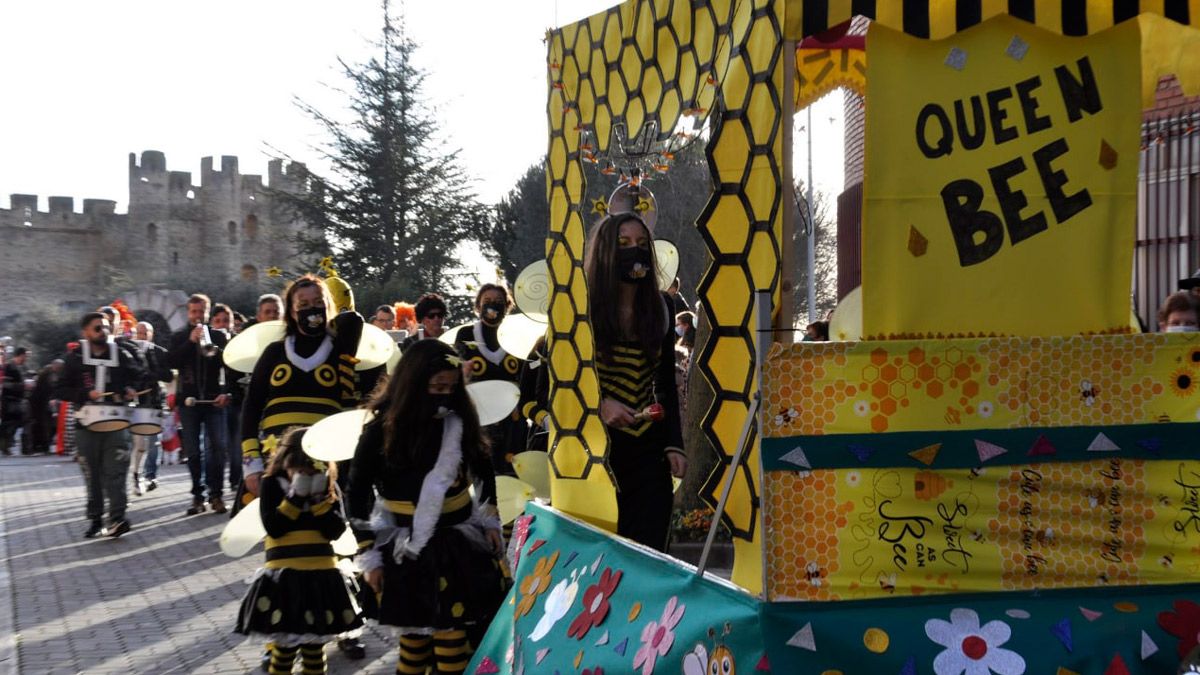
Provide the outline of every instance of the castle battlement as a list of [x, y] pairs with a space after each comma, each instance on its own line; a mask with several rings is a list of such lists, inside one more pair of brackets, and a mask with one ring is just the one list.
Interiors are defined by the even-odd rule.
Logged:
[[[39, 195], [13, 193], [9, 195], [10, 207], [6, 209], [0, 207], [0, 223], [16, 222], [31, 226], [39, 224], [49, 216], [60, 216], [64, 221], [78, 215], [93, 216], [105, 216], [120, 215], [115, 213], [116, 200], [87, 198], [82, 201], [83, 209], [81, 213], [74, 210], [74, 197], [50, 196], [48, 200], [48, 211], [39, 211]], [[60, 225], [61, 221], [53, 224]]]
[[214, 157], [202, 157], [199, 177], [188, 171], [169, 170], [164, 152], [150, 150], [128, 154], [128, 212], [117, 213], [114, 199], [81, 199], [81, 212], [76, 212], [76, 198], [50, 195], [46, 200], [47, 211], [39, 210], [39, 195], [10, 194], [8, 208], [0, 208], [0, 286], [10, 291], [0, 309], [0, 321], [43, 306], [72, 307], [97, 301], [113, 267], [122, 268], [137, 284], [192, 284], [204, 288], [207, 279], [223, 285], [234, 279], [266, 289], [278, 286], [265, 275], [270, 267], [287, 265], [298, 256], [297, 240], [309, 227], [286, 209], [273, 208], [271, 190], [299, 191], [305, 189], [309, 174], [303, 163], [269, 160], [266, 185], [261, 174], [240, 174], [237, 156], [221, 156], [218, 170]]

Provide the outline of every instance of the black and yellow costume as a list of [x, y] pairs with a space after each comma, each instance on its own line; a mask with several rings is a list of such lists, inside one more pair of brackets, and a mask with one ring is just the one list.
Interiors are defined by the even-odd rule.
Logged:
[[[369, 423], [364, 429], [350, 470], [349, 511], [357, 538], [374, 562], [363, 562], [364, 569], [383, 567], [383, 583], [378, 612], [379, 623], [398, 627], [401, 634], [399, 673], [423, 673], [436, 657], [438, 672], [460, 672], [469, 659], [466, 631], [489, 624], [507, 592], [508, 580], [499, 559], [489, 548], [484, 528], [499, 529], [498, 517], [488, 516], [480, 505], [496, 506], [495, 473], [481, 453], [474, 461], [461, 451], [461, 444], [443, 439], [448, 424], [461, 424], [457, 417], [442, 419], [432, 419], [423, 443], [440, 444], [440, 450], [418, 455], [438, 457], [433, 465], [419, 466], [412, 461], [385, 455], [382, 422]], [[440, 512], [421, 510], [422, 488], [430, 495], [442, 496]], [[472, 480], [477, 483], [479, 506], [468, 491]]]
[[[352, 312], [345, 312], [335, 317], [329, 336], [294, 335], [294, 352], [300, 359], [289, 358], [285, 344], [287, 339], [270, 344], [259, 358], [251, 377], [242, 413], [241, 442], [245, 475], [262, 472], [277, 439], [291, 426], [308, 426], [357, 404], [359, 396], [354, 368], [357, 361], [355, 357], [363, 324], [362, 316]], [[296, 362], [317, 354], [326, 338], [332, 342], [325, 358], [309, 371]]]
[[[460, 328], [455, 336], [454, 345], [469, 371], [469, 381], [474, 382], [494, 380], [508, 381], [519, 385], [524, 360], [508, 353], [498, 344], [497, 327], [489, 326], [481, 320], [471, 325]], [[515, 475], [512, 465], [512, 455], [524, 450], [527, 430], [519, 410], [514, 410], [507, 419], [483, 428], [488, 438], [495, 472], [504, 475]]]
[[524, 449], [529, 450], [546, 451], [548, 447], [548, 433], [545, 421], [549, 414], [548, 404], [549, 376], [549, 368], [546, 353], [546, 339], [543, 337], [538, 340], [526, 359], [521, 372], [520, 385], [520, 397], [518, 408], [523, 418], [529, 422]]
[[[247, 635], [253, 633], [269, 637], [285, 658], [290, 648], [293, 659], [299, 647], [305, 660], [305, 672], [323, 672], [323, 656], [319, 671], [312, 648], [329, 641], [357, 635], [363, 624], [361, 613], [356, 597], [359, 589], [353, 579], [337, 567], [331, 542], [344, 532], [346, 525], [338, 501], [327, 494], [311, 498], [290, 494], [288, 480], [274, 475], [263, 480], [259, 505], [266, 533], [266, 564], [258, 572], [241, 604], [236, 631]], [[291, 673], [291, 661], [286, 661], [286, 672]]]
[[673, 323], [667, 320], [668, 331], [663, 335], [658, 355], [649, 355], [638, 342], [622, 342], [604, 347], [598, 345], [597, 369], [602, 397], [615, 399], [640, 413], [655, 402], [663, 406], [665, 415], [659, 422], [644, 419], [624, 428], [609, 428], [609, 464], [617, 484], [618, 534], [659, 550], [666, 548], [673, 502], [673, 488], [666, 451], [683, 452], [682, 430], [675, 376]]

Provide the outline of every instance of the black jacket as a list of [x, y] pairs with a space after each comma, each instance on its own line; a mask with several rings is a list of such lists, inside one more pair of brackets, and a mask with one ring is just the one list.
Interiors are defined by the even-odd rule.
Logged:
[[227, 339], [222, 331], [209, 328], [211, 341], [216, 348], [214, 355], [204, 356], [196, 343], [189, 339], [193, 326], [188, 327], [172, 335], [168, 356], [168, 365], [178, 370], [179, 376], [176, 391], [178, 401], [192, 396], [201, 400], [212, 400], [223, 394], [229, 394], [229, 387], [232, 383], [227, 380], [221, 385], [223, 364], [222, 355]]
[[[95, 386], [96, 366], [84, 365], [81, 351], [72, 351], [64, 357], [64, 367], [55, 389], [55, 398], [80, 405], [90, 402], [89, 393]], [[118, 366], [108, 369], [105, 391], [123, 397], [126, 388], [137, 388], [145, 376], [136, 355], [118, 343], [116, 347], [118, 354]], [[114, 396], [101, 400], [105, 403], [114, 403]]]

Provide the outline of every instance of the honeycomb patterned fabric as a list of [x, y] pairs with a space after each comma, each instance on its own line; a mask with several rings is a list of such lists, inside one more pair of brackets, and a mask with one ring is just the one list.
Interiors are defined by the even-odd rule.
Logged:
[[[613, 489], [605, 467], [608, 440], [598, 415], [599, 389], [582, 266], [586, 188], [582, 173], [581, 133], [595, 137], [596, 152], [607, 152], [614, 130], [622, 129], [632, 138], [646, 128], [666, 142], [683, 116], [710, 120], [709, 162], [715, 169], [716, 191], [697, 223], [712, 259], [700, 284], [701, 303], [714, 328], [712, 338], [697, 351], [700, 373], [717, 394], [716, 402], [698, 423], [724, 457], [704, 490], [711, 502], [728, 465], [752, 395], [753, 326], [753, 289], [769, 289], [778, 303], [783, 171], [783, 115], [782, 1], [750, 0], [692, 3], [668, 0], [629, 1], [548, 34], [549, 123], [548, 192], [551, 216], [546, 252], [553, 289], [549, 311], [553, 493], [556, 507], [611, 528], [616, 519]], [[758, 547], [750, 542], [756, 527], [756, 455], [739, 472], [726, 521], [738, 536], [744, 584], [759, 586]]]
[[769, 599], [841, 600], [884, 596], [985, 591], [1185, 583], [1200, 571], [1200, 468], [1193, 442], [1200, 423], [1200, 336], [1157, 335], [800, 344], [770, 355], [764, 376], [767, 410], [762, 443]]

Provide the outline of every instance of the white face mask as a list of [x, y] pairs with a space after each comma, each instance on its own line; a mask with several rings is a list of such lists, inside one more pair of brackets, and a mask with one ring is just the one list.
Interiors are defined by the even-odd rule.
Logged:
[[1188, 333], [1200, 331], [1199, 327], [1192, 325], [1175, 325], [1166, 327], [1166, 333]]
[[675, 325], [675, 332], [678, 337], [683, 337], [686, 333], [686, 327], [679, 325]]

